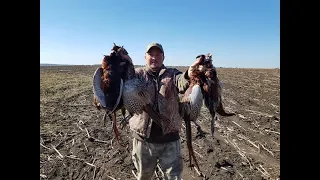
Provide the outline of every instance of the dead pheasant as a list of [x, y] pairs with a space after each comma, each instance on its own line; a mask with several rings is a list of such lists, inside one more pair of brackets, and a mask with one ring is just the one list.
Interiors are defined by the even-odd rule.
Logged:
[[126, 110], [123, 105], [122, 98], [123, 78], [122, 74], [123, 69], [124, 61], [121, 57], [122, 54], [127, 54], [127, 52], [122, 48], [114, 44], [114, 46], [111, 50], [111, 55], [104, 55], [102, 62], [102, 67], [98, 68], [97, 69], [94, 74], [93, 82], [94, 98], [94, 104], [99, 111], [102, 107], [106, 112], [103, 118], [104, 126], [106, 122], [106, 116], [109, 116], [110, 120], [113, 121], [113, 128], [117, 141], [118, 139], [119, 144], [121, 139], [120, 134], [117, 127], [116, 113], [119, 109], [125, 119]]
[[195, 70], [191, 72], [190, 77], [190, 81], [189, 86], [184, 95], [181, 101], [180, 109], [180, 113], [183, 118], [185, 122], [186, 128], [186, 137], [187, 145], [189, 153], [189, 165], [191, 168], [192, 162], [191, 164], [192, 159], [193, 159], [197, 169], [199, 170], [200, 174], [200, 176], [203, 176], [194, 153], [192, 145], [192, 139], [191, 122], [197, 123], [196, 122], [197, 117], [198, 119], [203, 102], [203, 91], [202, 89], [204, 84], [202, 83], [204, 82], [202, 78], [201, 77], [201, 73], [199, 70]]
[[[201, 55], [196, 58], [200, 61], [199, 67], [190, 72], [190, 81], [189, 86], [184, 95], [181, 102], [181, 106], [180, 113], [185, 120], [186, 128], [186, 132], [187, 146], [189, 150], [189, 162], [191, 167], [191, 160], [194, 159], [195, 164], [201, 175], [202, 175], [194, 153], [191, 140], [191, 122], [194, 122], [197, 127], [198, 133], [203, 133], [200, 126], [195, 122], [198, 117], [203, 103], [203, 97], [205, 102], [205, 105], [209, 110], [212, 117], [211, 123], [214, 123], [214, 118], [216, 111], [220, 114], [225, 116], [234, 115], [234, 113], [226, 113], [222, 107], [221, 98], [221, 88], [218, 83], [217, 74], [209, 58], [203, 55]], [[211, 127], [212, 135], [214, 130], [214, 126]]]
[[[224, 110], [221, 97], [221, 92], [222, 90], [220, 82], [217, 76], [216, 68], [213, 66], [212, 61], [212, 56], [210, 53], [205, 56], [203, 55], [201, 56], [205, 59], [200, 63], [199, 69], [202, 73], [201, 72], [202, 76], [205, 75], [205, 78], [202, 77], [202, 79], [205, 79], [203, 88], [204, 100], [205, 107], [208, 109], [211, 115], [211, 131], [212, 137], [214, 134], [214, 122], [216, 114], [217, 113], [222, 116], [232, 116], [236, 114], [234, 113], [229, 113]], [[198, 131], [202, 131], [199, 125], [198, 127]]]

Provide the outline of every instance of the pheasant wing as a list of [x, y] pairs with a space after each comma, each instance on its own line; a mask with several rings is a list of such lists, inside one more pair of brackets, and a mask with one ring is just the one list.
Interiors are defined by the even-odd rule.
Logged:
[[96, 96], [98, 100], [101, 105], [101, 106], [105, 108], [106, 106], [105, 95], [101, 88], [101, 82], [102, 72], [103, 72], [102, 68], [98, 67], [94, 73], [93, 78], [93, 90], [94, 96]]

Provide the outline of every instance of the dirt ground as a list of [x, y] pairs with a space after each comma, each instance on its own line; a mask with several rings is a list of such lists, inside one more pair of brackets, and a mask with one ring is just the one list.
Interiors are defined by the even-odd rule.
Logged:
[[[135, 169], [131, 159], [131, 151], [132, 147], [129, 127], [120, 130], [122, 138], [127, 145], [123, 147], [115, 141], [110, 120], [105, 127], [102, 120], [103, 112], [96, 110], [92, 104], [92, 86], [91, 82], [93, 73], [97, 66], [70, 66], [56, 67], [40, 67], [40, 179], [129, 179], [135, 179], [133, 173]], [[210, 129], [209, 112], [203, 107], [198, 121], [204, 131], [208, 132], [205, 138], [195, 138], [196, 129], [193, 123], [193, 145], [199, 165], [206, 179], [224, 180], [235, 179], [280, 179], [280, 73], [280, 69], [262, 69], [218, 68], [218, 75], [223, 83], [223, 103], [227, 111], [236, 112], [237, 116], [227, 117], [218, 117], [215, 123], [216, 130], [213, 138], [209, 133]], [[187, 180], [204, 178], [199, 177], [195, 170], [188, 167], [188, 152], [185, 140], [184, 127], [182, 133], [182, 149], [184, 160], [184, 169], [182, 179]], [[118, 111], [118, 122], [123, 118]], [[158, 174], [161, 178], [161, 172], [157, 170]], [[156, 179], [156, 172], [153, 178]]]

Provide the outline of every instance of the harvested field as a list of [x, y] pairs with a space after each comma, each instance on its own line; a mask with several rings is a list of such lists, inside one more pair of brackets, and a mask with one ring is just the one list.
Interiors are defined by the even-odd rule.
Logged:
[[[41, 66], [40, 71], [40, 179], [53, 179], [57, 180], [66, 179], [135, 179], [132, 171], [135, 171], [131, 158], [131, 138], [129, 128], [125, 128], [120, 131], [123, 140], [128, 144], [125, 148], [120, 146], [115, 142], [110, 120], [105, 128], [102, 120], [103, 112], [96, 109], [92, 104], [92, 76], [97, 66]], [[216, 128], [214, 139], [210, 134], [209, 112], [204, 107], [198, 120], [204, 131], [208, 132], [205, 138], [195, 138], [196, 129], [193, 123], [193, 145], [200, 167], [207, 179], [223, 180], [234, 179], [280, 179], [280, 69], [252, 69], [230, 68], [218, 68], [218, 75], [223, 84], [223, 103], [227, 111], [237, 112], [237, 116], [227, 117], [219, 117], [215, 124]], [[184, 163], [183, 180], [200, 179], [195, 170], [188, 167], [188, 151], [186, 146], [184, 130], [182, 128], [182, 148]], [[118, 111], [118, 122], [123, 118]]]

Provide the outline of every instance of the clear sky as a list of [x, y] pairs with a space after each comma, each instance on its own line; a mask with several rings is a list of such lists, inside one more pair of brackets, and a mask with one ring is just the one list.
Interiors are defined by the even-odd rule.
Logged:
[[162, 0], [158, 1], [144, 0], [121, 0], [117, 1], [105, 0], [40, 0], [40, 63], [65, 64], [100, 64], [104, 54], [109, 54], [114, 42], [125, 47], [136, 65], [145, 65], [144, 55], [146, 46], [152, 42], [158, 42], [162, 44], [165, 52], [165, 59], [164, 64], [168, 66], [175, 65], [190, 65], [195, 61], [195, 57], [200, 54], [212, 53], [215, 66], [220, 67], [265, 68], [273, 68], [280, 67], [280, 0], [274, 0]]

